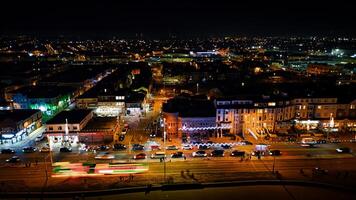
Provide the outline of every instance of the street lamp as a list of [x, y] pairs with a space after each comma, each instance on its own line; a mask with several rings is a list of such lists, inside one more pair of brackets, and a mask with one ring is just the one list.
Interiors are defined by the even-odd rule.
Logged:
[[332, 130], [332, 129], [334, 126], [334, 119], [332, 113], [330, 113], [329, 129], [329, 131], [327, 133], [327, 141], [329, 139], [329, 135]]
[[165, 158], [166, 160], [166, 128], [165, 130], [166, 124], [166, 118], [164, 118], [163, 121], [163, 127], [164, 131], [163, 131], [164, 147], [164, 156], [163, 160], [164, 164], [164, 182], [166, 182], [166, 163]]

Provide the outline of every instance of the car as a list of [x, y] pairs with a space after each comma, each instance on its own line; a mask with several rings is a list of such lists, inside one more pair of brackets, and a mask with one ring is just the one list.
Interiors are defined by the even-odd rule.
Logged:
[[20, 158], [17, 156], [13, 156], [5, 161], [8, 163], [15, 163], [20, 162]]
[[351, 153], [351, 149], [347, 147], [340, 147], [342, 148], [338, 148], [336, 149], [337, 153]]
[[141, 159], [146, 159], [147, 157], [148, 156], [144, 153], [141, 153], [137, 154], [132, 158], [136, 160]]
[[1, 154], [11, 154], [15, 153], [15, 151], [11, 149], [2, 149], [1, 152]]
[[125, 135], [120, 135], [119, 137], [119, 141], [124, 141], [125, 137]]
[[246, 140], [245, 140], [241, 142], [245, 145], [253, 145], [253, 143]]
[[318, 146], [314, 144], [301, 144], [302, 147], [313, 148], [317, 148]]
[[72, 149], [68, 147], [61, 147], [60, 150], [60, 152], [72, 152]]
[[320, 175], [327, 175], [328, 174], [328, 170], [318, 167], [315, 167], [312, 171], [313, 174]]
[[213, 157], [223, 157], [224, 155], [224, 150], [213, 150], [210, 155]]
[[133, 145], [132, 146], [132, 150], [137, 151], [144, 150], [144, 146], [139, 144], [135, 144]]
[[150, 146], [151, 150], [161, 150], [160, 146], [158, 145], [152, 145]]
[[281, 151], [279, 150], [270, 150], [269, 153], [269, 155], [274, 156], [280, 156], [281, 155]]
[[198, 149], [201, 150], [205, 150], [209, 149], [209, 146], [205, 145], [199, 145]]
[[22, 151], [25, 153], [32, 153], [38, 150], [36, 149], [38, 148], [32, 147], [24, 147]]
[[165, 148], [168, 150], [178, 150], [178, 147], [174, 145], [170, 145]]
[[45, 146], [43, 147], [40, 149], [39, 148], [39, 152], [45, 153], [46, 152], [50, 152], [50, 148]]
[[40, 135], [35, 138], [36, 143], [37, 142], [40, 142], [41, 141], [45, 138], [43, 134]]
[[265, 155], [265, 151], [253, 151], [252, 154], [254, 156], [258, 156], [256, 157], [260, 156], [264, 156]]
[[171, 158], [184, 158], [184, 156], [183, 152], [177, 151], [179, 152], [176, 152], [172, 154], [171, 153]]
[[151, 154], [151, 159], [161, 159], [166, 157], [165, 152], [157, 152], [153, 154]]
[[200, 150], [200, 151], [193, 152], [192, 155], [194, 157], [207, 157], [207, 153], [204, 151]]
[[193, 148], [193, 146], [189, 144], [186, 144], [182, 146], [182, 149], [185, 150], [192, 150]]
[[341, 143], [341, 141], [340, 140], [336, 138], [333, 138], [329, 141], [332, 143]]
[[327, 142], [328, 141], [324, 139], [320, 139], [316, 141], [318, 144], [326, 144]]
[[230, 155], [230, 156], [237, 157], [244, 157], [245, 155], [245, 151], [243, 151], [235, 150], [231, 152]]
[[96, 150], [101, 151], [106, 151], [110, 149], [110, 147], [106, 145], [99, 145], [101, 146], [97, 146], [96, 149]]
[[108, 152], [101, 152], [95, 156], [95, 159], [102, 160], [110, 160], [115, 158], [116, 157]]
[[118, 143], [117, 143], [113, 145], [113, 150], [126, 150], [127, 149], [126, 145]]
[[231, 149], [232, 147], [232, 146], [228, 144], [224, 144], [220, 146], [224, 149]]
[[151, 138], [155, 138], [156, 137], [156, 133], [154, 132], [153, 132], [149, 135]]
[[123, 128], [121, 132], [122, 135], [125, 135], [127, 133], [128, 129], [129, 128]]

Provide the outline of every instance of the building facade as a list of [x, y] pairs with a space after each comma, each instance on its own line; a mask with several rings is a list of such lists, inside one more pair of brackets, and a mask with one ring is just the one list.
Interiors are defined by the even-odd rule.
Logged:
[[0, 144], [9, 143], [15, 143], [23, 140], [23, 139], [42, 126], [42, 114], [40, 110], [20, 109], [13, 110], [0, 110]]

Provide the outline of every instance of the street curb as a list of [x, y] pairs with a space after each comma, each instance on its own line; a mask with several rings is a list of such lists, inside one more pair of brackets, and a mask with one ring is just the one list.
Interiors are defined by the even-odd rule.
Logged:
[[149, 190], [148, 187], [138, 187], [124, 188], [103, 190], [83, 191], [61, 192], [14, 192], [8, 193], [4, 192], [0, 193], [0, 197], [13, 198], [44, 198], [85, 197], [112, 195], [134, 193], [143, 192], [160, 191], [191, 190], [196, 189], [213, 188], [224, 187], [245, 186], [268, 185], [282, 185], [297, 186], [312, 187], [328, 189], [356, 194], [356, 191], [352, 188], [336, 185], [325, 183], [309, 181], [287, 180], [251, 180], [247, 181], [220, 182], [204, 183], [178, 184], [172, 184], [151, 186]]

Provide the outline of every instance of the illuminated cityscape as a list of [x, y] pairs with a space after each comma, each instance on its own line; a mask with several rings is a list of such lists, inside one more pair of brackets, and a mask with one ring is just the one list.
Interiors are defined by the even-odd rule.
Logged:
[[264, 3], [260, 5], [199, 1], [173, 1], [171, 5], [158, 1], [89, 3], [83, 1], [70, 4], [47, 5], [40, 2], [9, 3], [10, 10], [0, 14], [4, 18], [15, 12], [14, 17], [0, 23], [0, 87], [0, 199], [214, 199], [218, 198], [283, 199], [356, 199], [356, 34], [353, 20], [356, 16], [350, 7], [339, 4], [334, 7], [310, 2], [309, 8], [299, 5], [281, 5], [277, 3]]

